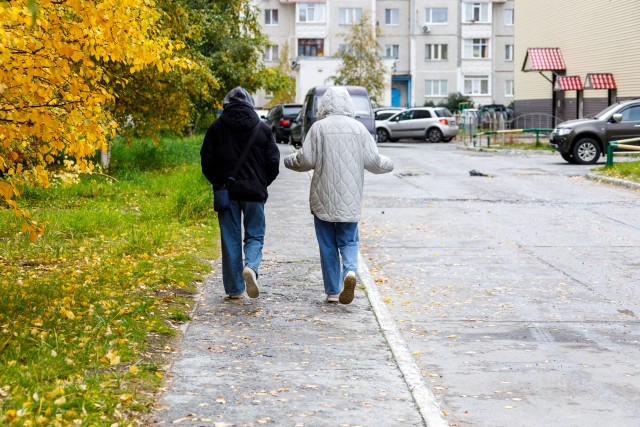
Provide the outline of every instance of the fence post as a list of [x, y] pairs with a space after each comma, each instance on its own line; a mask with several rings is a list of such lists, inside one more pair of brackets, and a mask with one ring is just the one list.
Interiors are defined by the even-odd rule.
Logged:
[[608, 167], [613, 166], [613, 161], [614, 151], [618, 146], [617, 142], [613, 141], [608, 144], [607, 149], [607, 157], [606, 166]]

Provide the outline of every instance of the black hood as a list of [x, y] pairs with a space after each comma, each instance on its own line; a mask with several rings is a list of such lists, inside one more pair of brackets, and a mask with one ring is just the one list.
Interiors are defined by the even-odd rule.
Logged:
[[230, 91], [225, 97], [223, 103], [224, 110], [220, 119], [230, 126], [236, 128], [249, 128], [254, 126], [260, 119], [255, 111], [253, 97], [243, 88], [239, 86]]

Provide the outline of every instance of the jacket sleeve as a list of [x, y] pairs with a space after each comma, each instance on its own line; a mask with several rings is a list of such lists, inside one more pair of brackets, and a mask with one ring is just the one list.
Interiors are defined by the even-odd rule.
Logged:
[[315, 122], [307, 134], [302, 146], [298, 151], [285, 157], [284, 162], [286, 168], [301, 172], [311, 171], [315, 167], [316, 155], [317, 139], [319, 136]]
[[277, 146], [271, 130], [272, 129], [268, 129], [268, 139], [266, 151], [265, 156], [266, 160], [265, 165], [265, 173], [267, 180], [267, 187], [275, 180], [279, 173], [280, 157], [280, 152]]
[[216, 183], [214, 174], [215, 168], [215, 161], [212, 146], [213, 148], [212, 133], [211, 128], [209, 128], [206, 133], [203, 142], [200, 152], [202, 173], [212, 185]]
[[377, 174], [390, 173], [394, 168], [393, 162], [389, 157], [379, 154], [377, 145], [369, 133], [365, 134], [365, 140], [364, 166], [366, 170], [372, 173]]

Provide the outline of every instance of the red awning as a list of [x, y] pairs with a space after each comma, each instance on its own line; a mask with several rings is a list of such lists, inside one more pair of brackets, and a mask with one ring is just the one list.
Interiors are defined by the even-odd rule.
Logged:
[[588, 73], [585, 82], [585, 89], [617, 89], [616, 84], [614, 79], [613, 74], [607, 73]]
[[523, 65], [522, 71], [564, 71], [566, 68], [562, 55], [559, 48], [528, 48]]
[[554, 90], [559, 91], [582, 90], [584, 89], [582, 79], [578, 76], [558, 76], [555, 85]]

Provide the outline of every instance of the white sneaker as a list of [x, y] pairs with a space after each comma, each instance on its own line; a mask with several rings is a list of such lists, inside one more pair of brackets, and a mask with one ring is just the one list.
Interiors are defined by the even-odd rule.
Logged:
[[336, 302], [336, 304], [339, 300], [339, 295], [337, 294], [328, 294], [326, 297], [326, 302]]
[[349, 271], [345, 277], [343, 283], [343, 289], [339, 296], [339, 302], [343, 304], [349, 304], [353, 301], [354, 297], [355, 290], [356, 284], [356, 277], [354, 272]]
[[244, 280], [246, 285], [246, 291], [247, 295], [251, 298], [257, 298], [259, 295], [259, 289], [257, 283], [257, 277], [256, 273], [252, 268], [248, 267], [244, 267], [242, 274]]

